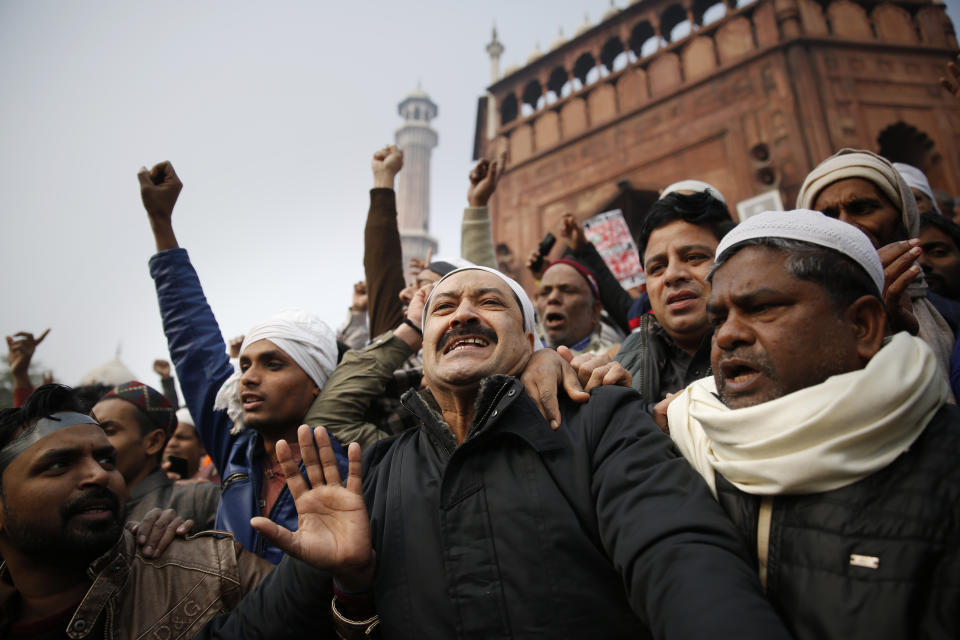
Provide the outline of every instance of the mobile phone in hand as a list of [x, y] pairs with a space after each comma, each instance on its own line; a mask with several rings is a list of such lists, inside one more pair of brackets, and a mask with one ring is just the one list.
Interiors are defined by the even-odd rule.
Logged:
[[556, 241], [555, 237], [551, 232], [547, 232], [539, 244], [537, 250], [539, 254], [539, 258], [530, 267], [535, 273], [540, 271], [547, 256], [553, 247]]

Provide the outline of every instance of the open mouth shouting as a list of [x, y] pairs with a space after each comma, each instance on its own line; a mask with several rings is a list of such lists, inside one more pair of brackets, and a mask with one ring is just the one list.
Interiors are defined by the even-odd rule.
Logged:
[[456, 352], [468, 352], [481, 350], [498, 343], [496, 334], [493, 330], [483, 327], [476, 326], [462, 329], [453, 329], [442, 336], [437, 345], [437, 351], [444, 355]]
[[566, 324], [566, 315], [561, 312], [553, 311], [545, 314], [543, 324], [546, 329], [560, 329]]
[[776, 386], [775, 380], [770, 374], [768, 366], [764, 363], [749, 357], [729, 357], [719, 362], [716, 369], [718, 390], [721, 400], [731, 408], [740, 408], [757, 404], [757, 400], [764, 401], [770, 392], [771, 385]]

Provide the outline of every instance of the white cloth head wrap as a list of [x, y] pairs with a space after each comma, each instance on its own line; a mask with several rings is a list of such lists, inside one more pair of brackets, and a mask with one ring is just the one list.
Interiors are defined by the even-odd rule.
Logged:
[[851, 178], [861, 178], [869, 181], [878, 187], [881, 191], [901, 212], [903, 226], [906, 230], [909, 238], [916, 238], [919, 233], [919, 215], [917, 205], [910, 187], [901, 175], [887, 159], [868, 151], [845, 148], [823, 161], [807, 176], [802, 185], [796, 203], [797, 209], [813, 209], [813, 204], [819, 194], [828, 186], [840, 180]]
[[487, 267], [477, 265], [456, 269], [440, 279], [425, 302], [422, 318], [421, 327], [425, 326], [430, 299], [439, 284], [454, 274], [470, 270], [480, 270], [496, 276], [507, 284], [519, 300], [523, 318], [523, 330], [534, 335], [534, 351], [542, 349], [543, 345], [537, 336], [535, 321], [534, 307], [528, 295], [519, 283], [497, 270]]
[[752, 216], [732, 229], [720, 242], [716, 251], [716, 262], [720, 261], [725, 253], [735, 245], [746, 240], [761, 238], [779, 238], [802, 241], [835, 250], [849, 257], [862, 267], [877, 286], [877, 293], [882, 294], [884, 282], [884, 270], [878, 254], [867, 236], [854, 226], [812, 210], [795, 210], [791, 211], [771, 211]]
[[[289, 308], [279, 312], [269, 319], [254, 326], [247, 333], [241, 346], [241, 355], [251, 343], [267, 339], [290, 357], [319, 388], [323, 388], [328, 377], [336, 367], [338, 350], [334, 332], [314, 314], [298, 308]], [[242, 429], [242, 407], [238, 394], [241, 374], [238, 370], [223, 385], [217, 394], [214, 409], [225, 409], [236, 424], [234, 434]]]
[[726, 206], [727, 203], [724, 197], [717, 188], [710, 184], [702, 181], [689, 179], [676, 182], [666, 187], [661, 193], [659, 199], [661, 199], [671, 193], [685, 191], [700, 192], [708, 194], [720, 201]]
[[926, 176], [921, 170], [911, 165], [903, 163], [893, 163], [894, 168], [899, 172], [911, 189], [915, 189], [923, 193], [929, 198], [936, 213], [942, 215], [942, 212], [938, 205], [932, 189]]
[[188, 424], [195, 427], [195, 422], [192, 417], [187, 407], [182, 407], [176, 411], [176, 416], [178, 423], [183, 423]]

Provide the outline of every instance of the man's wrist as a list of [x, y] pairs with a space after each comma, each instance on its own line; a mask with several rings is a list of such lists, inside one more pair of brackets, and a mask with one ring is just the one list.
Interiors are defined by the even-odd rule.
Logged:
[[179, 247], [172, 225], [169, 219], [157, 219], [151, 216], [150, 219], [151, 228], [155, 239], [157, 251], [159, 252], [165, 250]]
[[394, 189], [394, 182], [395, 174], [390, 174], [374, 173], [374, 183], [373, 188], [385, 188]]
[[13, 372], [12, 375], [13, 384], [14, 388], [19, 388], [23, 389], [32, 387], [32, 383], [29, 377], [29, 374], [25, 372]]
[[406, 343], [414, 352], [419, 351], [422, 345], [422, 331], [418, 330], [416, 326], [407, 317], [400, 323], [394, 331], [394, 335], [399, 339]]

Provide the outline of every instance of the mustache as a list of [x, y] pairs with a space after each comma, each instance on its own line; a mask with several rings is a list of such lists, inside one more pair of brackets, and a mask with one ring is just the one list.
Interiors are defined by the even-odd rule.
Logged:
[[64, 503], [61, 508], [61, 513], [65, 519], [88, 510], [94, 506], [105, 506], [115, 513], [119, 514], [120, 504], [118, 497], [108, 489], [104, 487], [96, 487], [75, 498]]
[[452, 340], [467, 336], [480, 336], [487, 339], [492, 344], [498, 344], [497, 334], [491, 329], [483, 327], [478, 324], [472, 324], [467, 326], [450, 330], [439, 339], [437, 343], [436, 351], [441, 352], [446, 345]]

